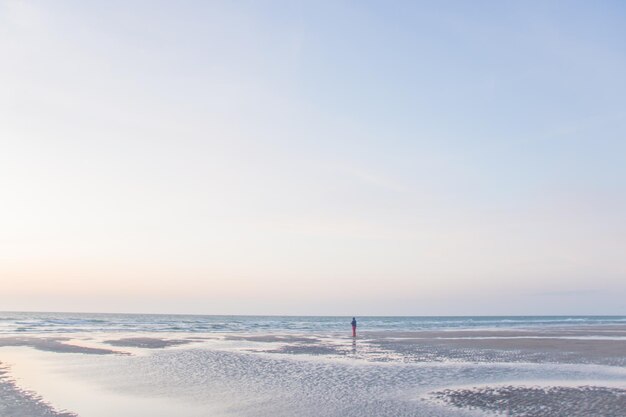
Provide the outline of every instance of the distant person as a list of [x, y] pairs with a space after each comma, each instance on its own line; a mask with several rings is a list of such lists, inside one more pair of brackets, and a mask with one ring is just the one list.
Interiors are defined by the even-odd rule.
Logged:
[[356, 337], [356, 334], [357, 322], [355, 318], [356, 317], [353, 317], [351, 322], [352, 328], [352, 336], [355, 337]]

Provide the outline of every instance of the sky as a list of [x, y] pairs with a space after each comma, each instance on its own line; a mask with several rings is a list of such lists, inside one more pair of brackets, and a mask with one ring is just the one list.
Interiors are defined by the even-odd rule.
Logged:
[[626, 6], [621, 1], [441, 1], [180, 1], [0, 1], [0, 310], [293, 315], [448, 315], [626, 314], [626, 24]]

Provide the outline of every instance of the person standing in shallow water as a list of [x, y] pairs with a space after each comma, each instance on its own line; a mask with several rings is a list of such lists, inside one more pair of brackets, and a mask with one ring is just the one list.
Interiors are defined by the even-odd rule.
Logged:
[[352, 336], [355, 337], [356, 337], [356, 334], [357, 322], [354, 316], [352, 319], [351, 326], [352, 324]]

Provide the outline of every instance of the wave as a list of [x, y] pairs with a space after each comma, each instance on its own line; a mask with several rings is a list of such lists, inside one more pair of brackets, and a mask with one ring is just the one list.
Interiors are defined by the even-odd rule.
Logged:
[[[0, 333], [65, 333], [88, 332], [176, 332], [203, 333], [252, 332], [343, 332], [349, 326], [350, 318], [343, 317], [235, 316], [200, 316], [125, 314], [30, 313], [4, 313], [0, 325]], [[456, 316], [452, 317], [359, 317], [359, 327], [364, 330], [408, 330], [474, 329], [489, 328], [565, 326], [570, 325], [599, 325], [622, 324], [626, 322], [626, 316]]]

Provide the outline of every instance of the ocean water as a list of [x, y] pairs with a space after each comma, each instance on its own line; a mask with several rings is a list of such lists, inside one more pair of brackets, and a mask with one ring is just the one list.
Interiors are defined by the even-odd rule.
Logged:
[[[82, 333], [97, 332], [140, 332], [229, 333], [233, 332], [258, 333], [323, 333], [344, 332], [349, 326], [351, 317], [322, 316], [238, 316], [192, 315], [129, 314], [66, 313], [0, 312], [0, 334]], [[504, 328], [531, 328], [555, 326], [626, 324], [626, 316], [470, 316], [382, 317], [357, 317], [360, 331], [388, 331], [442, 330]]]

